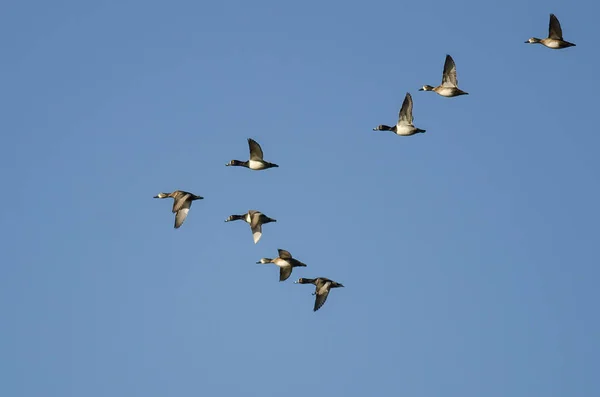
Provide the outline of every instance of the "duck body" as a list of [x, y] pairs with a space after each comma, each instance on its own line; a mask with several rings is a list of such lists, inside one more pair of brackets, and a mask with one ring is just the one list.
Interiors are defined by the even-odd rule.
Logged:
[[573, 46], [577, 46], [573, 43], [571, 43], [564, 40], [560, 40], [548, 38], [541, 39], [533, 37], [524, 43], [534, 44], [538, 43], [543, 45], [548, 48], [553, 49], [560, 49], [567, 48]]
[[178, 229], [182, 225], [186, 218], [188, 214], [191, 207], [193, 201], [197, 200], [204, 199], [202, 196], [198, 196], [192, 193], [180, 190], [177, 190], [170, 193], [161, 192], [153, 198], [165, 199], [163, 198], [173, 198], [174, 200], [172, 211], [174, 213], [176, 213], [175, 219], [174, 228]]
[[534, 37], [532, 37], [525, 42], [531, 44], [541, 44], [548, 48], [553, 49], [561, 49], [576, 46], [575, 44], [564, 40], [562, 30], [560, 23], [558, 19], [554, 14], [550, 14], [549, 29], [549, 33], [547, 38], [541, 39]]
[[324, 304], [328, 296], [331, 289], [334, 288], [344, 287], [344, 285], [324, 277], [319, 277], [314, 279], [306, 278], [300, 278], [294, 283], [301, 284], [311, 284], [315, 285], [315, 292], [312, 294], [315, 295], [315, 303], [313, 309], [314, 313], [321, 308]]
[[259, 241], [262, 235], [262, 225], [268, 223], [277, 222], [277, 220], [269, 217], [262, 213], [258, 211], [254, 210], [249, 210], [246, 214], [238, 215], [231, 215], [224, 221], [227, 222], [239, 220], [243, 220], [250, 225], [253, 235], [253, 239], [255, 244]]
[[249, 160], [245, 161], [236, 160], [232, 160], [225, 166], [239, 166], [248, 168], [252, 170], [264, 170], [264, 169], [280, 167], [276, 164], [268, 162], [263, 159], [263, 152], [261, 146], [257, 142], [250, 138], [248, 138], [248, 142], [249, 146], [250, 156]]
[[420, 129], [413, 126], [399, 125], [390, 126], [384, 125], [379, 125], [373, 130], [384, 131], [391, 131], [400, 136], [409, 136], [414, 135], [418, 133], [423, 133], [427, 131]]
[[287, 251], [282, 249], [278, 249], [279, 256], [273, 259], [269, 258], [261, 258], [256, 264], [267, 264], [272, 263], [280, 268], [280, 277], [279, 282], [287, 280], [290, 276], [294, 267], [306, 267], [307, 265], [292, 257], [292, 255]]
[[231, 160], [226, 166], [240, 166], [248, 168], [252, 170], [262, 170], [270, 168], [278, 167], [278, 165], [264, 161], [249, 160], [247, 161]]
[[423, 91], [434, 91], [439, 95], [445, 97], [453, 97], [463, 95], [468, 95], [468, 93], [462, 90], [457, 87], [451, 87], [441, 86], [434, 87], [427, 85], [418, 90]]
[[455, 62], [451, 56], [447, 53], [445, 60], [442, 78], [442, 82], [439, 86], [435, 87], [429, 85], [425, 85], [418, 91], [431, 91], [435, 92], [439, 95], [445, 97], [454, 97], [462, 95], [468, 95], [468, 93], [458, 88], [458, 82]]
[[426, 132], [426, 130], [418, 128], [413, 125], [413, 120], [412, 111], [413, 105], [412, 96], [407, 92], [404, 101], [399, 113], [397, 124], [393, 126], [384, 125], [380, 125], [372, 129], [375, 131], [391, 131], [400, 136], [409, 136], [414, 135], [418, 133], [422, 133]]

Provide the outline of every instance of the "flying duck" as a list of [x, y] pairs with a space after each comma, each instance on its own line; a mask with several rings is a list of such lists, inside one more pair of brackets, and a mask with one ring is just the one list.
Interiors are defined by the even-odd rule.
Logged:
[[557, 18], [554, 14], [550, 14], [549, 31], [548, 38], [541, 39], [533, 37], [524, 43], [539, 43], [549, 48], [554, 49], [560, 49], [575, 46], [577, 46], [573, 43], [571, 43], [564, 40], [563, 39], [561, 26]]
[[442, 96], [447, 97], [453, 97], [463, 95], [468, 95], [468, 93], [459, 89], [458, 86], [456, 67], [455, 63], [453, 59], [450, 55], [446, 55], [441, 85], [434, 87], [429, 85], [425, 85], [418, 91], [433, 91]]
[[427, 131], [425, 130], [414, 127], [413, 122], [412, 110], [413, 108], [413, 102], [411, 94], [407, 93], [404, 100], [401, 108], [399, 112], [399, 118], [396, 125], [392, 127], [385, 125], [380, 125], [373, 129], [375, 131], [379, 130], [392, 131], [398, 135], [404, 136], [408, 136], [413, 135], [417, 133], [423, 133]]
[[253, 235], [253, 239], [255, 244], [259, 241], [262, 235], [262, 225], [268, 223], [272, 222], [276, 222], [276, 220], [269, 217], [258, 211], [254, 210], [249, 210], [246, 214], [240, 215], [231, 215], [224, 221], [227, 222], [239, 220], [243, 220], [249, 224], [251, 228]]
[[311, 295], [316, 295], [313, 311], [319, 310], [324, 304], [327, 299], [329, 293], [331, 288], [345, 287], [341, 284], [326, 278], [320, 277], [315, 279], [304, 278], [300, 278], [294, 283], [303, 284], [314, 284], [316, 287], [315, 292]]
[[164, 193], [162, 192], [153, 198], [165, 199], [163, 198], [173, 198], [174, 200], [172, 211], [174, 213], [176, 213], [175, 220], [174, 228], [178, 228], [182, 225], [185, 220], [187, 216], [193, 201], [196, 200], [203, 199], [203, 197], [195, 195], [191, 193], [184, 191], [180, 190], [176, 190], [171, 193]]
[[254, 140], [248, 137], [248, 142], [249, 146], [250, 156], [248, 161], [231, 160], [226, 166], [242, 166], [254, 170], [261, 170], [276, 167], [280, 167], [276, 164], [272, 163], [263, 160], [263, 152], [260, 145]]
[[273, 259], [269, 258], [263, 258], [256, 262], [258, 264], [267, 264], [272, 263], [276, 265], [280, 268], [280, 273], [279, 282], [287, 280], [290, 276], [292, 272], [293, 267], [306, 267], [307, 265], [292, 257], [292, 255], [287, 251], [282, 249], [278, 249], [279, 256]]

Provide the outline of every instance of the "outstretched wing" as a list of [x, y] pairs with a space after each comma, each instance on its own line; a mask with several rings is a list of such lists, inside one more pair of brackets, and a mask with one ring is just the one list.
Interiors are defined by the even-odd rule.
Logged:
[[411, 94], [407, 93], [403, 102], [403, 104], [399, 112], [399, 118], [398, 123], [403, 124], [412, 124], [413, 120], [412, 111], [413, 107], [413, 103]]
[[184, 222], [188, 214], [192, 202], [188, 200], [184, 201], [181, 207], [176, 213], [175, 219], [175, 223], [174, 227], [179, 228]]
[[250, 155], [249, 159], [252, 160], [259, 161], [263, 160], [263, 152], [260, 146], [257, 142], [250, 138], [248, 138], [249, 149], [250, 151]]
[[442, 86], [449, 87], [457, 87], [458, 83], [455, 63], [453, 59], [450, 55], [447, 55], [445, 61], [442, 82]]
[[278, 249], [278, 253], [280, 258], [283, 259], [290, 259], [292, 258], [291, 254], [287, 251], [282, 249]]
[[557, 18], [554, 14], [550, 14], [549, 31], [549, 38], [559, 40], [563, 40], [562, 31], [561, 26]]
[[280, 277], [279, 282], [287, 280], [290, 276], [292, 272], [292, 266], [288, 265], [286, 266], [281, 266], [280, 269]]
[[327, 299], [330, 289], [331, 282], [325, 282], [321, 288], [317, 287], [315, 303], [313, 311], [317, 311], [318, 310], [323, 306]]
[[262, 225], [258, 223], [256, 223], [252, 222], [255, 224], [251, 224], [251, 230], [253, 235], [253, 239], [255, 244], [259, 241], [262, 235]]

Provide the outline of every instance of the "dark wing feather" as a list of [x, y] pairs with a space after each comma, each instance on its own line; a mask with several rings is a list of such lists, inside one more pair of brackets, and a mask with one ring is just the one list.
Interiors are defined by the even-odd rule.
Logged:
[[410, 93], [407, 93], [404, 100], [401, 108], [399, 112], [399, 122], [403, 121], [409, 123], [407, 124], [412, 124], [413, 120], [412, 113], [413, 108], [413, 104], [412, 97]]
[[292, 258], [291, 254], [287, 251], [282, 249], [278, 249], [278, 253], [280, 258], [285, 259], [290, 259]]
[[326, 301], [329, 294], [329, 289], [327, 288], [321, 291], [317, 290], [317, 291], [314, 308], [313, 311], [317, 311], [318, 310], [323, 306]]
[[557, 18], [554, 14], [550, 14], [549, 31], [549, 38], [559, 40], [563, 40], [563, 38], [561, 26]]
[[442, 82], [442, 86], [451, 87], [457, 87], [458, 83], [456, 70], [456, 66], [454, 61], [450, 55], [447, 55], [445, 61]]
[[292, 266], [283, 266], [281, 267], [280, 268], [280, 277], [279, 282], [287, 280], [290, 276], [292, 272]]
[[250, 160], [260, 161], [263, 160], [263, 152], [260, 146], [257, 142], [250, 138], [248, 138], [248, 141], [250, 153]]
[[179, 228], [184, 222], [187, 216], [192, 203], [191, 201], [184, 201], [182, 206], [181, 207], [177, 212], [175, 218], [175, 223], [174, 227]]

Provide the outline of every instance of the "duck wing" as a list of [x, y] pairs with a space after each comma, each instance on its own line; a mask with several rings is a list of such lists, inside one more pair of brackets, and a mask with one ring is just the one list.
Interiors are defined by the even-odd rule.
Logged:
[[453, 59], [450, 55], [446, 55], [443, 74], [442, 82], [442, 86], [447, 87], [458, 87], [458, 83], [457, 76], [456, 67], [455, 63]]
[[559, 40], [563, 40], [563, 36], [561, 26], [558, 19], [557, 18], [554, 14], [550, 14], [549, 31], [549, 38]]
[[250, 138], [248, 138], [249, 149], [250, 153], [250, 160], [261, 161], [263, 160], [263, 152], [260, 145], [257, 142]]
[[283, 265], [285, 266], [280, 266], [280, 275], [279, 282], [287, 280], [290, 276], [292, 272], [292, 266], [290, 265]]
[[282, 249], [278, 249], [278, 253], [280, 258], [283, 259], [290, 259], [292, 258], [291, 254], [287, 251]]
[[184, 222], [187, 216], [192, 203], [192, 201], [188, 200], [186, 200], [182, 202], [182, 206], [177, 210], [175, 218], [175, 223], [174, 227], [179, 228]]
[[262, 225], [259, 221], [260, 217], [260, 213], [256, 212], [252, 214], [251, 215], [251, 220], [250, 225], [253, 236], [254, 243], [256, 244], [260, 239], [262, 235]]
[[331, 284], [330, 280], [326, 282], [321, 285], [318, 285], [322, 283], [317, 283], [315, 304], [313, 311], [317, 311], [318, 310], [323, 306], [326, 301], [329, 294]]
[[398, 124], [406, 124], [411, 125], [413, 121], [412, 111], [413, 107], [413, 103], [411, 94], [407, 93], [404, 100], [401, 108], [399, 114]]

